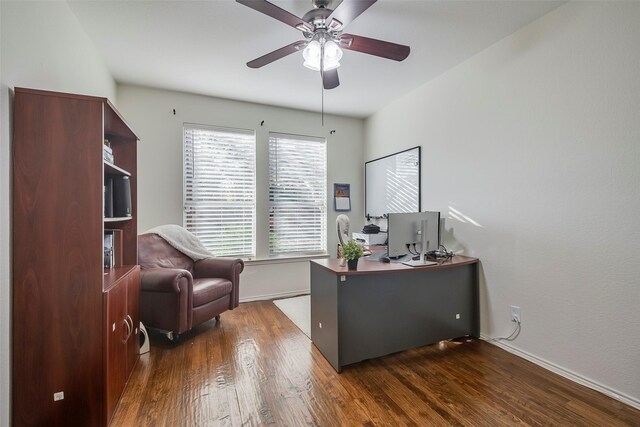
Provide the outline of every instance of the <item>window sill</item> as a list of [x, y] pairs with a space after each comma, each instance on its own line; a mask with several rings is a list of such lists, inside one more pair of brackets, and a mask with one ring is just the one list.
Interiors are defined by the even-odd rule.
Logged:
[[293, 263], [302, 262], [314, 259], [329, 258], [329, 253], [325, 254], [308, 255], [292, 256], [288, 256], [268, 258], [258, 258], [244, 259], [244, 263], [248, 266], [257, 265], [278, 264]]

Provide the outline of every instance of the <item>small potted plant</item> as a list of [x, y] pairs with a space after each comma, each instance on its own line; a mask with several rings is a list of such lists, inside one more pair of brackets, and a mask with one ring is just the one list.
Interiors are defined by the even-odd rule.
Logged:
[[358, 259], [363, 256], [363, 247], [354, 240], [351, 240], [346, 243], [342, 245], [342, 257], [346, 259], [348, 263], [348, 270], [357, 270]]

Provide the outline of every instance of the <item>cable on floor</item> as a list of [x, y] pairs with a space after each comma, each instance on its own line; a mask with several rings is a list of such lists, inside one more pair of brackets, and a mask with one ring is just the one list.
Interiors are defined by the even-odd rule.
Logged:
[[521, 331], [521, 323], [520, 321], [516, 319], [515, 321], [516, 323], [516, 327], [514, 331], [508, 336], [507, 337], [491, 338], [488, 340], [493, 341], [514, 341], [519, 335]]

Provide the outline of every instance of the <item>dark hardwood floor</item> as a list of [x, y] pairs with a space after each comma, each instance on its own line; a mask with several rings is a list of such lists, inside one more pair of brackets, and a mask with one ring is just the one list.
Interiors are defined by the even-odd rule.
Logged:
[[162, 335], [151, 334], [151, 352], [141, 356], [114, 417], [111, 426], [166, 426], [271, 425], [286, 426], [310, 425], [327, 426], [356, 425], [421, 426], [440, 425], [509, 426], [517, 424], [537, 426], [566, 425], [614, 426], [619, 425], [640, 426], [640, 411], [561, 377], [483, 341], [447, 342], [398, 353], [382, 358], [366, 361], [346, 367], [341, 374], [336, 373], [306, 336], [269, 301], [243, 303], [234, 311], [223, 313], [221, 322], [210, 321], [183, 336], [179, 345], [169, 344]]

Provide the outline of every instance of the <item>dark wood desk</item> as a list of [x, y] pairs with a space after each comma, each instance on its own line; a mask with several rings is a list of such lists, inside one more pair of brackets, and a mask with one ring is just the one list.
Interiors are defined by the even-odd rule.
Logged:
[[361, 259], [357, 271], [349, 271], [346, 266], [341, 268], [337, 259], [311, 260], [311, 340], [338, 372], [346, 365], [408, 349], [464, 336], [479, 337], [478, 259], [461, 256], [457, 256], [436, 266], [412, 267], [397, 263], [386, 263]]

